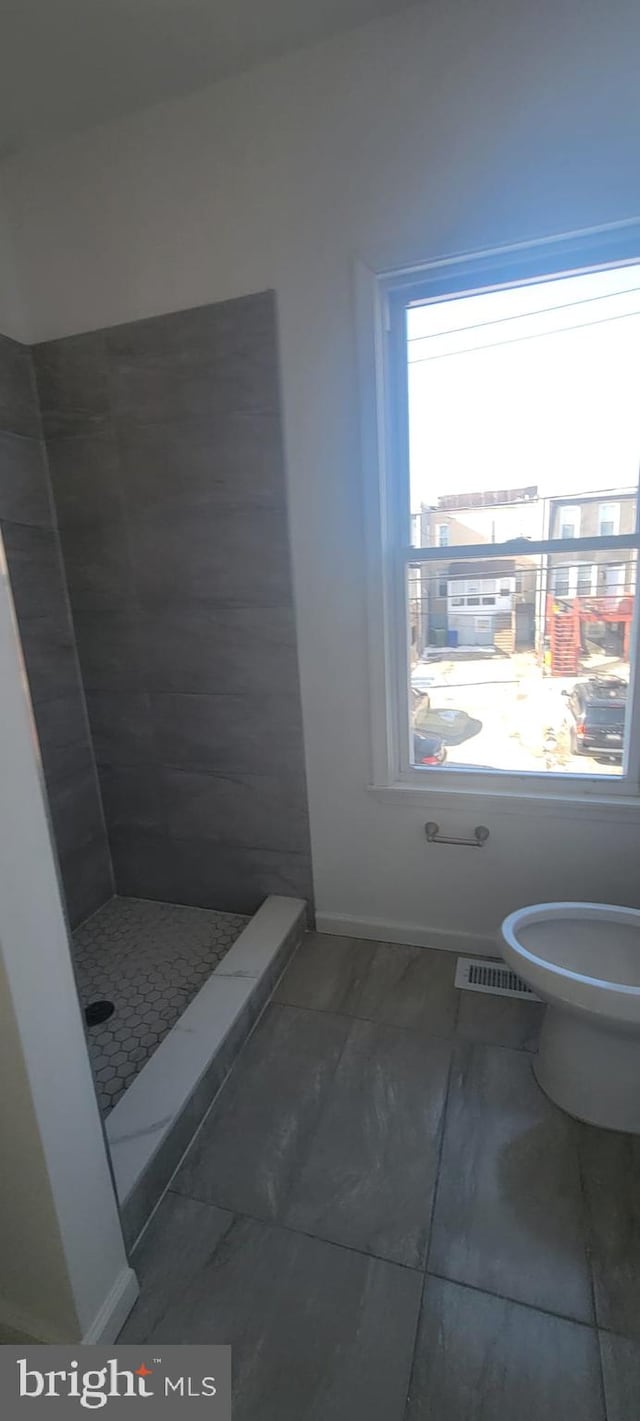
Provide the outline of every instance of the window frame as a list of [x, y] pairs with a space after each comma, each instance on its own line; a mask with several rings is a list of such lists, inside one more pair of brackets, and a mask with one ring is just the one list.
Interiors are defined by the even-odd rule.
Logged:
[[[601, 533], [601, 526], [604, 521], [611, 522], [614, 529], [614, 533], [619, 533], [620, 529], [621, 506], [619, 501], [608, 500], [599, 502], [598, 509], [598, 524], [599, 536], [612, 536]], [[602, 509], [615, 510], [615, 517], [611, 520], [602, 520]]]
[[[631, 670], [627, 708], [628, 726], [622, 775], [616, 777], [468, 769], [461, 767], [416, 767], [410, 764], [411, 711], [408, 669], [409, 625], [406, 569], [409, 564], [437, 562], [443, 549], [410, 547], [409, 447], [406, 350], [404, 312], [412, 299], [445, 300], [476, 292], [544, 282], [551, 278], [640, 263], [640, 221], [632, 220], [583, 231], [429, 261], [399, 271], [377, 270], [356, 262], [356, 293], [367, 572], [371, 731], [370, 789], [382, 794], [453, 804], [462, 796], [498, 801], [516, 808], [574, 806], [585, 801], [640, 807], [640, 658], [638, 654], [640, 598], [636, 596], [630, 643]], [[581, 554], [634, 549], [640, 563], [639, 496], [634, 534], [553, 540], [553, 553]], [[494, 545], [492, 557], [549, 552], [549, 529], [546, 539]], [[487, 559], [486, 544], [464, 546], [465, 560]]]
[[564, 515], [568, 513], [576, 515], [571, 526], [580, 530], [581, 524], [581, 513], [580, 506], [576, 504], [562, 504], [558, 510], [559, 514], [558, 523], [560, 531], [558, 537], [573, 540], [581, 534], [574, 532], [565, 535], [562, 530], [565, 525]]

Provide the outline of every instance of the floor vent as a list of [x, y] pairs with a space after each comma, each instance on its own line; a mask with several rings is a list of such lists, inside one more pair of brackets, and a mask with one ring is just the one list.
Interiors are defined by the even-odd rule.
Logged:
[[456, 988], [495, 995], [526, 999], [534, 1002], [540, 1000], [522, 979], [503, 963], [497, 963], [483, 959], [458, 958], [455, 980]]

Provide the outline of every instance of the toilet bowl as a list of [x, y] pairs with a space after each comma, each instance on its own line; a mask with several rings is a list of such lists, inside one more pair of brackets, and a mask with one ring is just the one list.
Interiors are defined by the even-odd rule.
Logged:
[[510, 966], [547, 1003], [534, 1070], [540, 1086], [555, 1103], [577, 1118], [602, 1127], [640, 1134], [640, 910], [595, 903], [553, 902], [530, 906], [512, 913], [502, 924], [503, 954]]

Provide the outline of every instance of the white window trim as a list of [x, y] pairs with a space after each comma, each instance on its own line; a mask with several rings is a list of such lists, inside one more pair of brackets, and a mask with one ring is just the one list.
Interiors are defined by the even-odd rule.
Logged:
[[[444, 258], [398, 271], [375, 270], [358, 261], [355, 265], [355, 301], [357, 326], [364, 514], [367, 560], [367, 586], [371, 732], [370, 791], [387, 802], [452, 807], [462, 800], [525, 812], [577, 815], [580, 804], [589, 803], [604, 817], [623, 808], [640, 813], [640, 734], [628, 734], [622, 776], [614, 778], [564, 774], [560, 777], [508, 771], [475, 771], [451, 766], [421, 770], [409, 765], [410, 713], [407, 668], [407, 599], [404, 579], [406, 526], [409, 507], [407, 422], [398, 420], [390, 381], [404, 378], [403, 359], [389, 360], [388, 304], [390, 293], [409, 290], [430, 278], [451, 294], [470, 290], [470, 272], [495, 275], [494, 282], [483, 281], [476, 289], [541, 281], [561, 271], [570, 273], [572, 252], [576, 252], [575, 270], [580, 272], [614, 265], [635, 264], [640, 260], [640, 219], [536, 241]], [[632, 674], [627, 705], [628, 724], [633, 727], [640, 715], [640, 658], [638, 654], [640, 597], [636, 597], [631, 637]], [[554, 552], [575, 553], [619, 548], [618, 538], [554, 539]], [[442, 549], [414, 549], [413, 561], [435, 560]], [[486, 556], [486, 545], [465, 549], [465, 557]], [[510, 553], [534, 553], [537, 547], [529, 542], [521, 549], [510, 545]], [[520, 274], [504, 276], [514, 264]], [[634, 546], [640, 549], [640, 538], [636, 530]]]
[[[567, 522], [572, 526], [573, 530], [569, 536], [573, 538], [580, 536], [581, 512], [579, 505], [571, 505], [567, 504], [560, 506], [558, 520], [558, 526], [560, 530], [560, 535], [563, 526]], [[572, 515], [568, 519], [565, 515]]]
[[[613, 500], [600, 503], [598, 509], [598, 528], [600, 528], [603, 521], [613, 521], [615, 533], [619, 533], [620, 521], [620, 514], [621, 510], [619, 501]], [[602, 509], [614, 510], [614, 516], [612, 520], [602, 520]]]

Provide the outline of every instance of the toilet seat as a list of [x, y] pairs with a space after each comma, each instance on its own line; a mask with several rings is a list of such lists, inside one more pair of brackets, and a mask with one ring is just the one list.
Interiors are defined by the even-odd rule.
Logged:
[[544, 1000], [562, 1002], [566, 1007], [640, 1026], [640, 910], [614, 905], [567, 901], [537, 904], [514, 912], [503, 921], [502, 932], [505, 958]]
[[576, 902], [534, 904], [510, 914], [502, 925], [504, 958], [547, 1004], [534, 1071], [539, 1084], [552, 1100], [577, 1118], [603, 1127], [640, 1134], [640, 910], [613, 905]]

